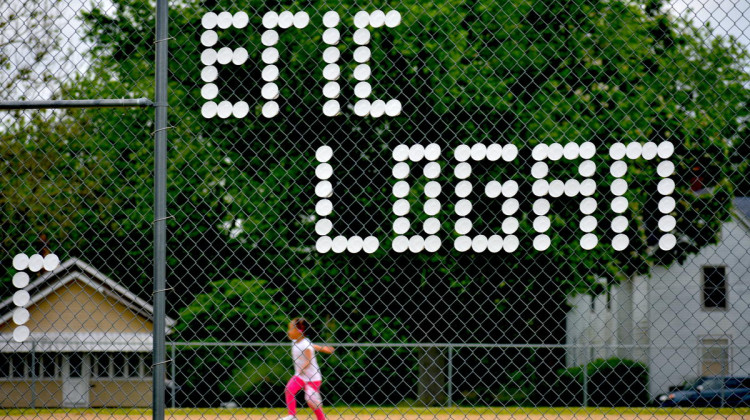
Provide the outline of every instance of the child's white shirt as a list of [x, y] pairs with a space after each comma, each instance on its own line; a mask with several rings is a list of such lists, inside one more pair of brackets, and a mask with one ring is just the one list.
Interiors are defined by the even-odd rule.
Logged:
[[[292, 340], [292, 356], [295, 367], [295, 375], [296, 375], [306, 382], [311, 382], [322, 381], [322, 376], [316, 359], [315, 350], [310, 340], [306, 338], [304, 338], [298, 342]], [[304, 352], [308, 349], [312, 352], [312, 357], [309, 364], [306, 369], [302, 370], [302, 367], [306, 364], [307, 360]]]

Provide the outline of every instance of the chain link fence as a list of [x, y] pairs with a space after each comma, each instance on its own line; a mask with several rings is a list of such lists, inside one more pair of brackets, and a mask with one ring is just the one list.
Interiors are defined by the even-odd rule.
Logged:
[[[0, 76], [3, 101], [27, 101], [154, 98], [155, 107], [167, 107], [167, 125], [161, 127], [151, 108], [14, 110], [2, 114], [0, 330], [0, 406], [12, 419], [113, 418], [191, 418], [441, 418], [740, 418], [750, 415], [750, 195], [748, 180], [749, 3], [678, 0], [545, 0], [345, 2], [176, 1], [169, 4], [167, 37], [157, 37], [156, 3], [137, 0], [3, 0], [0, 27]], [[166, 101], [157, 94], [158, 47], [168, 46]], [[161, 134], [168, 140], [167, 170], [160, 169], [154, 150]], [[160, 257], [158, 226], [166, 227], [166, 257]], [[164, 288], [155, 283], [161, 263], [167, 268]], [[157, 211], [159, 193], [166, 193], [166, 215]]]

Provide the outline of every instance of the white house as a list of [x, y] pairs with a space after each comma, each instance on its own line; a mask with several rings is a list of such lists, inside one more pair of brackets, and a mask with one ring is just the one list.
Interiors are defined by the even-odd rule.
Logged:
[[648, 275], [633, 278], [609, 289], [610, 293], [597, 296], [579, 295], [570, 298], [571, 309], [566, 316], [567, 366], [581, 365], [597, 358], [619, 357], [644, 362], [649, 368], [649, 393], [653, 397], [666, 391], [669, 387], [700, 376], [713, 375], [750, 375], [750, 197], [739, 197], [734, 200], [731, 219], [722, 226], [720, 241], [687, 258], [683, 264], [675, 263], [669, 267], [654, 266]]

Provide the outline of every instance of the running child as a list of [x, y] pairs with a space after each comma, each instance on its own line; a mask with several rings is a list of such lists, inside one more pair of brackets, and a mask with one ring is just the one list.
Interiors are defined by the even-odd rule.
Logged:
[[306, 402], [316, 415], [317, 420], [325, 420], [322, 408], [322, 399], [320, 393], [320, 388], [322, 381], [322, 376], [316, 359], [315, 352], [321, 352], [331, 354], [335, 350], [329, 346], [319, 346], [312, 343], [306, 336], [310, 329], [309, 323], [303, 318], [294, 318], [288, 325], [288, 336], [292, 343], [292, 357], [295, 368], [295, 373], [286, 385], [285, 394], [286, 403], [289, 415], [280, 420], [296, 420], [296, 401], [295, 397], [298, 392], [304, 389]]

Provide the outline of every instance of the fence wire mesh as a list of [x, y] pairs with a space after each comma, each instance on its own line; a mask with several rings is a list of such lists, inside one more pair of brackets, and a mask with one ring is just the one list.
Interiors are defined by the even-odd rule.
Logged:
[[[0, 45], [2, 100], [154, 98], [155, 44], [168, 42], [167, 274], [165, 331], [154, 331], [154, 117], [151, 109], [15, 111], [3, 114], [0, 126], [2, 224], [0, 298], [0, 405], [10, 419], [139, 418], [152, 416], [147, 409], [166, 406], [166, 419], [367, 418], [742, 418], [750, 415], [750, 189], [747, 179], [750, 3], [689, 0], [517, 0], [352, 2], [177, 1], [169, 3], [169, 39], [155, 39], [155, 3], [150, 1], [3, 0]], [[166, 336], [166, 360], [153, 360], [157, 334]], [[165, 395], [153, 395], [154, 380], [165, 382]], [[152, 377], [155, 364], [165, 364], [165, 378]]]

